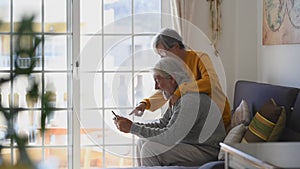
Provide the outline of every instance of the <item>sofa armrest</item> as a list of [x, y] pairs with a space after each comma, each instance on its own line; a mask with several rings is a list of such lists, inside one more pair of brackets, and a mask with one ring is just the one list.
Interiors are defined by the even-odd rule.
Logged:
[[224, 166], [225, 162], [223, 161], [211, 161], [213, 162], [209, 162], [199, 167], [198, 169], [224, 169]]

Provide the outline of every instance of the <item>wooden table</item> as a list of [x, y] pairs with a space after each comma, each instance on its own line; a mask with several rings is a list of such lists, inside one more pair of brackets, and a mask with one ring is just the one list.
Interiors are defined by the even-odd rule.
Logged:
[[261, 168], [266, 169], [289, 168], [300, 168], [300, 142], [271, 142], [267, 143], [259, 143], [237, 144], [228, 144], [220, 143], [222, 151], [225, 151], [225, 168], [240, 168], [238, 169], [247, 168]]

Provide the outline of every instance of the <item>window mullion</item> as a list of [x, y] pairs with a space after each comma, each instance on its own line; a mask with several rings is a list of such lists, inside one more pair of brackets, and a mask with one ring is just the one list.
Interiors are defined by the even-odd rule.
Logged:
[[80, 111], [80, 78], [76, 78], [76, 76], [80, 76], [78, 74], [80, 67], [80, 62], [79, 64], [80, 58], [80, 0], [70, 0], [67, 2], [70, 2], [71, 6], [70, 10], [71, 12], [71, 18], [72, 39], [72, 52], [71, 50], [72, 56], [72, 60], [73, 76], [72, 80], [73, 84], [72, 93], [73, 104], [72, 109], [73, 107], [72, 115], [71, 119], [72, 119], [71, 123], [68, 124], [70, 128], [72, 131], [70, 137], [72, 141], [72, 158], [73, 156], [72, 164], [70, 164], [69, 168], [76, 168], [74, 169], [80, 168], [80, 150], [81, 152], [80, 145], [80, 115], [79, 117]]

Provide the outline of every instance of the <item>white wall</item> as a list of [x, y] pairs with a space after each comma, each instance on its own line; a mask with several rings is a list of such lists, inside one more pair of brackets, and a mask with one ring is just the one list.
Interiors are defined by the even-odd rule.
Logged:
[[[223, 65], [225, 70], [227, 89], [227, 94], [232, 105], [234, 85], [237, 80], [248, 80], [295, 87], [300, 87], [300, 44], [290, 45], [282, 45], [262, 46], [262, 12], [263, 0], [231, 0], [229, 1], [223, 1], [221, 6], [222, 14], [222, 32], [218, 47]], [[198, 22], [194, 23], [210, 37], [209, 21], [209, 3], [203, 0], [199, 3], [195, 15], [199, 16]]]
[[[235, 81], [234, 74], [235, 76], [235, 31], [236, 27], [235, 20], [235, 2], [238, 0], [231, 0], [229, 1], [223, 1], [221, 10], [222, 14], [222, 33], [221, 37], [217, 46], [220, 56], [219, 56], [223, 64], [224, 69], [225, 73], [225, 87], [225, 91], [230, 98], [232, 97], [234, 81]], [[196, 3], [196, 8], [193, 15], [198, 17], [193, 23], [207, 35], [207, 37], [211, 37], [210, 21], [209, 4], [206, 0], [201, 0]], [[220, 83], [223, 84], [223, 82]]]
[[237, 36], [236, 36], [238, 28], [237, 29], [236, 19], [238, 16], [236, 15], [237, 1], [239, 0], [232, 0], [228, 1], [223, 1], [222, 4], [221, 8], [222, 16], [222, 28], [221, 37], [220, 39], [217, 47], [219, 48], [220, 56], [221, 57], [226, 75], [227, 85], [227, 95], [231, 104], [232, 104], [233, 93], [235, 80], [235, 75], [237, 71], [237, 67], [236, 67], [238, 60], [236, 60], [236, 56], [238, 51], [236, 47], [234, 47], [238, 45], [237, 42]]
[[[224, 30], [229, 30], [234, 31], [229, 33], [227, 32], [222, 32], [222, 41], [220, 41], [220, 46], [222, 46], [222, 51], [225, 56], [223, 57], [229, 60], [224, 60], [224, 64], [227, 68], [226, 71], [228, 79], [228, 96], [232, 104], [234, 89], [234, 85], [237, 80], [244, 80], [257, 81], [258, 70], [257, 59], [257, 26], [257, 2], [253, 0], [237, 0], [235, 1], [223, 1], [222, 12], [224, 17], [222, 18]], [[231, 50], [235, 51], [232, 54]], [[231, 54], [234, 56], [227, 56]]]
[[257, 2], [257, 7], [259, 15], [257, 17], [257, 29], [259, 33], [257, 37], [258, 37], [257, 45], [258, 47], [258, 53], [257, 60], [259, 64], [258, 80], [264, 82], [281, 85], [288, 86], [296, 87], [300, 88], [300, 44], [277, 45], [273, 45], [263, 46], [262, 43], [262, 17], [263, 1], [259, 0]]
[[[233, 29], [235, 33], [232, 38], [228, 36], [228, 32], [223, 32], [222, 37], [224, 41], [220, 41], [220, 46], [222, 46], [222, 52], [229, 61], [224, 60], [224, 64], [227, 69], [225, 69], [227, 75], [229, 92], [233, 90], [233, 86], [235, 81], [240, 79], [256, 81], [280, 85], [296, 87], [300, 87], [300, 44], [288, 45], [276, 45], [262, 46], [262, 36], [263, 0], [237, 0], [235, 1], [223, 1], [222, 11], [224, 17], [222, 18], [224, 30]], [[233, 58], [226, 55], [234, 48], [235, 53]], [[235, 38], [233, 46], [226, 44], [233, 38]], [[232, 93], [228, 93], [230, 100], [232, 100]], [[231, 13], [235, 10], [235, 14]], [[230, 70], [231, 66], [234, 70]], [[233, 23], [236, 26], [232, 26]]]
[[[256, 12], [252, 13], [254, 8], [256, 11], [256, 1], [242, 0], [231, 0], [229, 1], [223, 1], [221, 5], [222, 21], [222, 29], [221, 36], [218, 42], [217, 48], [220, 54], [224, 69], [226, 78], [226, 93], [228, 96], [232, 105], [232, 101], [234, 90], [234, 86], [236, 79], [257, 80], [257, 64], [256, 35]], [[202, 0], [197, 5], [197, 9], [194, 14], [199, 17], [194, 24], [210, 37], [211, 33], [209, 22], [210, 24], [209, 2]]]

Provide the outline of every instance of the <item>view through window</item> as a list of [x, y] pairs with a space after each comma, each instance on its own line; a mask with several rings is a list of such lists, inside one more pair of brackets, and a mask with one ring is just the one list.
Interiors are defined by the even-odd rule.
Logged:
[[[14, 45], [17, 35], [16, 31], [21, 20], [25, 16], [35, 16], [33, 28], [35, 32], [34, 34], [45, 39], [40, 45], [35, 53], [34, 57], [38, 60], [35, 69], [30, 77], [22, 76], [1, 86], [1, 102], [3, 107], [10, 108], [11, 106], [25, 108], [18, 115], [15, 120], [15, 129], [18, 134], [24, 134], [28, 136], [28, 143], [27, 148], [29, 156], [35, 162], [47, 160], [51, 157], [57, 157], [61, 160], [60, 167], [68, 167], [68, 149], [72, 144], [66, 136], [71, 130], [68, 126], [70, 117], [72, 114], [72, 109], [71, 105], [72, 101], [70, 90], [72, 73], [71, 64], [71, 43], [72, 34], [71, 30], [70, 9], [71, 1], [67, 0], [63, 1], [59, 0], [32, 0], [28, 1], [18, 0], [1, 0], [0, 5], [0, 19], [2, 22], [0, 29], [0, 77], [8, 77], [14, 70], [14, 60], [17, 56], [14, 52]], [[53, 114], [46, 119], [46, 133], [42, 134], [40, 121], [41, 115], [41, 111], [46, 107], [43, 107], [40, 99], [36, 100], [29, 99], [28, 94], [28, 89], [30, 78], [40, 82], [41, 95], [52, 95], [50, 102], [55, 108]], [[3, 147], [1, 154], [4, 163], [11, 164], [15, 164], [18, 157], [18, 151], [15, 143], [5, 138], [4, 136], [6, 132], [5, 122], [1, 116], [1, 143]], [[28, 66], [29, 59], [25, 56], [18, 59], [18, 63], [20, 67], [24, 67]], [[32, 44], [30, 39], [23, 44]]]
[[154, 84], [152, 76], [149, 69], [159, 58], [152, 49], [152, 38], [161, 28], [161, 0], [155, 0], [151, 1], [143, 0], [121, 0], [87, 1], [81, 0], [81, 21], [80, 25], [81, 35], [81, 43], [80, 66], [81, 72], [80, 76], [81, 108], [80, 114], [81, 130], [81, 154], [85, 155], [89, 152], [89, 164], [98, 167], [126, 167], [135, 166], [135, 150], [136, 138], [130, 134], [125, 134], [118, 131], [113, 123], [111, 110], [121, 115], [136, 121], [143, 121], [149, 119], [153, 119], [155, 116], [160, 115], [160, 111], [149, 113], [142, 118], [132, 117], [128, 115], [135, 105], [144, 97], [149, 96], [154, 90]]
[[[159, 58], [152, 50], [152, 38], [161, 28], [161, 0], [80, 0], [80, 18], [72, 18], [72, 0], [0, 0], [0, 19], [3, 23], [0, 28], [0, 77], [9, 76], [14, 69], [13, 61], [15, 57], [13, 44], [17, 27], [23, 15], [35, 14], [34, 29], [37, 35], [46, 39], [36, 50], [37, 65], [31, 77], [21, 77], [0, 87], [0, 100], [3, 106], [8, 107], [12, 105], [25, 108], [16, 119], [16, 130], [20, 133], [25, 133], [29, 136], [28, 153], [35, 162], [47, 160], [51, 157], [57, 157], [59, 161], [59, 168], [71, 168], [70, 151], [71, 146], [80, 146], [80, 167], [123, 167], [136, 165], [134, 161], [136, 138], [129, 134], [119, 133], [113, 124], [111, 110], [136, 121], [144, 121], [160, 115], [160, 110], [153, 113], [146, 113], [142, 118], [127, 115], [142, 98], [150, 95], [154, 91], [152, 76], [149, 69]], [[47, 118], [47, 131], [43, 136], [40, 132], [40, 113], [43, 108], [40, 100], [33, 101], [26, 98], [29, 79], [34, 79], [41, 84], [41, 94], [53, 94], [52, 103], [56, 108], [52, 116]], [[0, 122], [0, 139], [3, 147], [1, 154], [4, 161], [11, 164], [15, 164], [18, 153], [14, 143], [4, 138], [5, 132], [5, 123], [2, 116]], [[72, 19], [80, 19], [80, 56], [72, 56], [72, 48], [73, 26]], [[72, 103], [77, 98], [72, 98], [72, 78], [80, 78], [80, 86], [80, 114], [74, 114]], [[73, 130], [80, 130], [80, 145], [74, 145], [70, 135]], [[72, 127], [72, 116], [78, 116], [80, 120], [80, 128]], [[72, 60], [78, 58], [80, 70], [73, 70], [79, 72], [72, 72]], [[25, 66], [29, 63], [27, 57], [18, 59], [19, 64]]]

